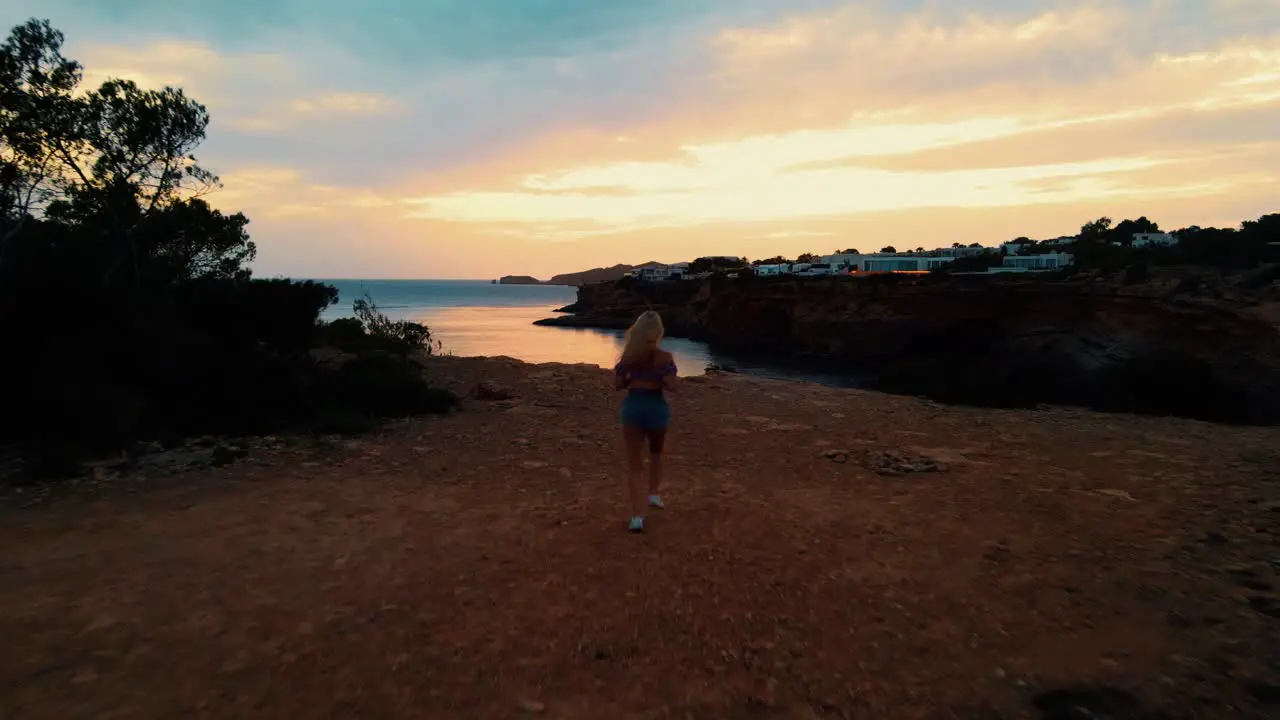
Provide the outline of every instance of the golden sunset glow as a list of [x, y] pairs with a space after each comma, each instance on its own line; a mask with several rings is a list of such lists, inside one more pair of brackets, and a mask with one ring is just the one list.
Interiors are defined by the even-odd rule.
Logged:
[[[1148, 215], [1165, 226], [1229, 224], [1273, 210], [1280, 172], [1280, 11], [1272, 2], [1033, 3], [1016, 13], [966, 2], [964, 11], [897, 13], [837, 2], [815, 12], [732, 26], [698, 25], [671, 41], [643, 36], [622, 47], [592, 47], [575, 56], [445, 63], [409, 80], [371, 84], [368, 60], [322, 48], [218, 49], [209, 43], [166, 39], [135, 46], [86, 44], [78, 55], [95, 73], [180, 85], [209, 106], [214, 119], [203, 160], [222, 175], [225, 187], [212, 201], [248, 214], [268, 272], [321, 276], [488, 277], [514, 272], [548, 275], [618, 262], [671, 261], [712, 254], [765, 256], [889, 244], [924, 247], [1071, 233], [1092, 217]], [[675, 54], [689, 71], [644, 74], [645, 63]], [[1206, 12], [1213, 22], [1194, 24], [1187, 11]]]

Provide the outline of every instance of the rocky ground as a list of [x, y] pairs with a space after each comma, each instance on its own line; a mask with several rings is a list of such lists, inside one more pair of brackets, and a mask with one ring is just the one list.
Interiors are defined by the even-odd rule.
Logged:
[[0, 512], [0, 718], [320, 717], [351, 718], [1011, 718], [1276, 717], [1280, 704], [1280, 430], [1055, 409], [1010, 412], [941, 406], [911, 398], [730, 375], [690, 379], [674, 403], [667, 503], [644, 536], [627, 535], [620, 443], [608, 373], [584, 366], [530, 366], [503, 359], [438, 358], [428, 372], [469, 396], [461, 413], [402, 422], [361, 440], [285, 438], [195, 443], [100, 466], [79, 484], [50, 494], [10, 491]]

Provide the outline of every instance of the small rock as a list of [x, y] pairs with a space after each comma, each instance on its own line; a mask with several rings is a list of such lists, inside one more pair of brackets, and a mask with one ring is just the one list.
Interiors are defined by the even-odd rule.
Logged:
[[1244, 683], [1246, 690], [1257, 700], [1268, 705], [1280, 705], [1280, 685], [1273, 684], [1258, 680], [1250, 679], [1245, 679]]
[[526, 461], [522, 463], [523, 467], [527, 469], [540, 469], [548, 467], [548, 463], [541, 461]]
[[209, 458], [209, 463], [215, 467], [219, 467], [231, 464], [237, 460], [245, 457], [249, 454], [245, 449], [237, 445], [227, 444], [215, 446]]
[[562, 466], [559, 470], [559, 474], [566, 479], [572, 479], [572, 471], [568, 468]]
[[473, 391], [473, 395], [476, 399], [490, 401], [503, 401], [512, 399], [514, 395], [510, 390], [506, 388], [487, 381], [482, 381], [476, 385]]
[[523, 712], [531, 714], [539, 714], [545, 712], [545, 704], [535, 700], [524, 700], [520, 702], [519, 707]]
[[1273, 597], [1258, 595], [1248, 597], [1248, 603], [1255, 611], [1273, 618], [1280, 618], [1280, 601]]
[[1201, 541], [1202, 543], [1210, 545], [1222, 545], [1230, 542], [1228, 537], [1222, 533], [1217, 531], [1210, 531], [1205, 533]]
[[822, 454], [825, 458], [839, 464], [842, 464], [846, 463], [848, 459], [848, 455], [847, 451], [839, 450], [825, 450]]
[[865, 463], [868, 468], [882, 475], [891, 476], [896, 476], [908, 473], [931, 472], [947, 472], [948, 468], [946, 464], [932, 458], [895, 451], [871, 451], [866, 454]]
[[1095, 494], [1118, 498], [1130, 501], [1137, 501], [1131, 494], [1124, 490], [1108, 488], [1093, 489]]

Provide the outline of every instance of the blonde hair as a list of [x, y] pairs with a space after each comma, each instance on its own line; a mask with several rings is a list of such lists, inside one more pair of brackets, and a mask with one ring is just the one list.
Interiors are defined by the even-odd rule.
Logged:
[[623, 365], [633, 365], [647, 361], [651, 356], [664, 335], [664, 326], [660, 316], [656, 311], [650, 310], [641, 314], [626, 332], [620, 360]]

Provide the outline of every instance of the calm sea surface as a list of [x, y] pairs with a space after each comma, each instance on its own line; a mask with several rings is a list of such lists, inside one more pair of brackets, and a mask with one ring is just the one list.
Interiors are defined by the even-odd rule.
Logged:
[[[621, 331], [535, 326], [533, 321], [557, 315], [553, 311], [576, 300], [576, 289], [571, 287], [514, 285], [497, 285], [484, 281], [427, 280], [328, 280], [321, 281], [339, 288], [339, 303], [325, 311], [324, 320], [353, 316], [352, 302], [367, 293], [384, 313], [394, 319], [408, 319], [428, 325], [435, 339], [443, 343], [444, 352], [458, 356], [492, 356], [503, 355], [529, 362], [589, 363], [612, 368], [621, 349]], [[841, 386], [854, 385], [848, 378], [784, 367], [764, 361], [715, 353], [704, 343], [668, 337], [662, 345], [674, 354], [682, 375], [702, 375], [709, 364], [733, 365], [743, 372], [781, 378], [803, 379]]]

